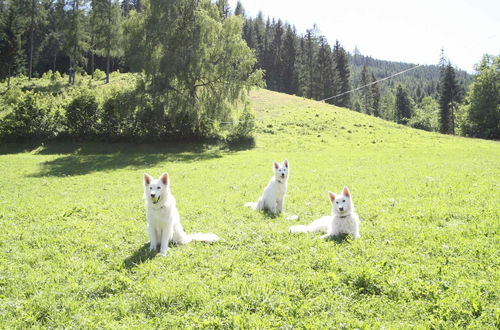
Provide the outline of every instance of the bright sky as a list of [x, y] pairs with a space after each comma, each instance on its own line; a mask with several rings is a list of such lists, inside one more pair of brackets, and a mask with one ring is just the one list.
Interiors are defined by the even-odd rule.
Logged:
[[[480, 61], [484, 53], [500, 55], [500, 0], [494, 0], [354, 0], [350, 1], [322, 0], [240, 0], [248, 16], [255, 17], [261, 10], [264, 15], [280, 19], [296, 26], [300, 35], [316, 23], [321, 34], [327, 37], [330, 44], [334, 43], [337, 38], [350, 53], [356, 45], [363, 54], [379, 59], [399, 61], [420, 64], [438, 64], [441, 47], [445, 50], [445, 54], [454, 65], [469, 72], [473, 71], [474, 64]], [[237, 0], [230, 0], [231, 9], [234, 10]]]

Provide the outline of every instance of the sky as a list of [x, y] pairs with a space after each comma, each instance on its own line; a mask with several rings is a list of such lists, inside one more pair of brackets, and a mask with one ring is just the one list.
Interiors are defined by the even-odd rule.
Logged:
[[[475, 63], [479, 62], [484, 54], [500, 55], [500, 0], [416, 0], [412, 1], [398, 0], [347, 0], [342, 1], [332, 0], [240, 0], [245, 10], [247, 16], [255, 17], [261, 10], [265, 17], [278, 18], [295, 26], [300, 35], [316, 24], [321, 35], [325, 35], [331, 45], [337, 39], [350, 53], [357, 46], [361, 53], [378, 59], [398, 61], [419, 64], [438, 64], [441, 48], [454, 66], [472, 73]], [[237, 0], [229, 0], [232, 11], [236, 6]]]

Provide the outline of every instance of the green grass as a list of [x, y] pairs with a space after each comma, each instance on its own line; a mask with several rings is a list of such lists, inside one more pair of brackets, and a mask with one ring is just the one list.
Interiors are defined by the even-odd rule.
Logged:
[[[227, 148], [194, 144], [158, 144], [154, 145], [49, 143], [44, 145], [2, 145], [0, 151], [0, 328], [17, 328], [255, 328], [496, 328], [500, 327], [499, 290], [500, 146], [498, 142], [451, 137], [415, 130], [328, 105], [262, 90], [252, 93], [251, 103], [257, 113], [258, 129], [255, 148]], [[142, 173], [158, 176], [168, 171], [186, 232], [215, 232], [224, 240], [212, 245], [197, 243], [173, 247], [166, 259], [148, 252], [144, 205], [142, 199]], [[361, 219], [361, 239], [340, 242], [319, 240], [319, 235], [292, 235], [287, 232], [289, 225], [304, 224], [330, 212], [327, 190], [338, 192], [348, 184]], [[272, 160], [290, 160], [291, 174], [283, 216], [273, 217], [241, 207], [245, 202], [257, 199], [272, 174]], [[288, 215], [299, 215], [298, 221], [285, 220]]]

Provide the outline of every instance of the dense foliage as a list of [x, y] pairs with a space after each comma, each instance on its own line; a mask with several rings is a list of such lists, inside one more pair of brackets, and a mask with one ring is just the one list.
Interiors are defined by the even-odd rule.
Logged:
[[[439, 65], [426, 65], [381, 82], [376, 81], [411, 68], [414, 64], [378, 60], [364, 55], [356, 48], [351, 55], [338, 40], [331, 44], [315, 25], [301, 34], [291, 24], [259, 14], [255, 17], [248, 17], [240, 1], [232, 11], [227, 0], [208, 1], [105, 0], [0, 0], [0, 78], [10, 86], [11, 77], [26, 74], [29, 80], [43, 75], [50, 70], [55, 73], [64, 73], [69, 84], [75, 84], [77, 78], [87, 73], [95, 80], [110, 83], [110, 73], [115, 70], [141, 73], [134, 91], [129, 91], [134, 102], [119, 111], [130, 117], [121, 129], [112, 120], [111, 102], [101, 111], [108, 111], [109, 117], [103, 117], [95, 130], [98, 135], [144, 136], [157, 137], [219, 136], [222, 121], [236, 123], [243, 114], [235, 110], [244, 108], [244, 96], [251, 86], [260, 86], [262, 76], [268, 89], [324, 101], [388, 120], [398, 121], [397, 97], [399, 84], [403, 87], [413, 107], [411, 116], [400, 122], [418, 128], [446, 133], [496, 138], [495, 127], [498, 123], [497, 116], [490, 111], [492, 101], [469, 103], [475, 98], [464, 98], [472, 78], [469, 74], [452, 66], [442, 53]], [[440, 112], [429, 111], [429, 97], [439, 101]], [[494, 99], [495, 89], [483, 88], [484, 98]], [[490, 73], [491, 79], [498, 81], [498, 76]], [[32, 85], [23, 88], [37, 90]], [[477, 90], [470, 96], [483, 93]], [[101, 107], [106, 100], [99, 100]]]

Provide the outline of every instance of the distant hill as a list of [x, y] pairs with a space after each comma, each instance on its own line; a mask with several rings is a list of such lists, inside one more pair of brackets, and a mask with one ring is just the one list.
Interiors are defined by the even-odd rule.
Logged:
[[[425, 65], [380, 83], [379, 86], [382, 96], [383, 95], [400, 84], [407, 88], [414, 101], [419, 102], [426, 96], [438, 97], [438, 90], [440, 69], [438, 65]], [[397, 62], [375, 59], [371, 57], [358, 54], [349, 54], [349, 60], [351, 67], [352, 86], [356, 87], [360, 86], [360, 79], [362, 68], [366, 65], [369, 72], [373, 73], [377, 80], [411, 68], [417, 65], [412, 63]], [[472, 80], [472, 76], [466, 72], [457, 68], [456, 71], [458, 81], [464, 92]]]

